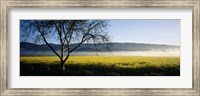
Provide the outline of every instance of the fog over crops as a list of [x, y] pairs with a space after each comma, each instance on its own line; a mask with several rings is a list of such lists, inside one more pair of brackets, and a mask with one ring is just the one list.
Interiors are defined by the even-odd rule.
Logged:
[[[98, 52], [100, 51], [92, 52], [82, 51], [78, 51], [71, 53], [71, 55], [76, 56], [180, 56], [180, 50], [163, 50], [165, 51], [157, 50], [152, 50], [150, 51], [110, 51]], [[44, 51], [46, 52], [42, 51], [44, 52], [37, 51], [39, 52], [24, 52], [20, 54], [27, 55], [33, 55], [46, 56], [50, 55], [48, 56], [54, 56], [54, 53], [50, 51]]]
[[100, 56], [180, 56], [180, 51], [178, 50], [160, 51], [153, 50], [151, 51], [119, 51], [103, 52], [76, 52], [72, 53], [72, 55], [76, 55], [80, 56], [84, 55], [91, 56], [99, 55]]
[[[180, 48], [179, 46], [167, 45], [146, 44], [132, 43], [113, 43], [110, 49], [111, 50], [108, 50], [104, 48], [103, 47], [99, 50], [94, 49], [94, 46], [90, 44], [84, 44], [79, 48], [75, 51], [70, 54], [70, 55], [77, 56], [180, 56]], [[55, 54], [49, 49], [47, 45], [39, 45], [28, 43], [23, 42], [21, 45], [20, 53], [21, 55], [40, 56], [54, 56]], [[56, 49], [58, 53], [60, 53], [59, 48], [60, 50], [60, 45], [51, 45]]]

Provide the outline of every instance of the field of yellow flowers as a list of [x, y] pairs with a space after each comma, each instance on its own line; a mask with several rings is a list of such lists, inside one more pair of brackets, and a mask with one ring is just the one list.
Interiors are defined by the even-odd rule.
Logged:
[[58, 76], [62, 75], [69, 76], [155, 76], [153, 75], [160, 76], [179, 76], [180, 74], [180, 57], [161, 57], [151, 56], [147, 57], [143, 56], [70, 56], [66, 63], [65, 62], [66, 70], [65, 74], [62, 74], [62, 72], [60, 72], [60, 62], [58, 57], [54, 56], [21, 56], [20, 59], [20, 75], [25, 76], [29, 75], [30, 76], [37, 76], [35, 75], [44, 76]]

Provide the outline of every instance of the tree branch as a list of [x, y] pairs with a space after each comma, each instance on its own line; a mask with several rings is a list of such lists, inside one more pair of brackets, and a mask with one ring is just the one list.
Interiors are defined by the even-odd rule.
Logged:
[[65, 32], [65, 36], [64, 37], [68, 44], [70, 42], [71, 41], [67, 39], [67, 35], [70, 34], [70, 33], [75, 25], [76, 23], [76, 21], [73, 21], [67, 32]]
[[61, 33], [62, 35], [61, 30], [59, 30], [58, 26], [55, 24], [54, 24], [57, 30], [59, 36], [60, 42], [61, 44], [62, 42], [62, 40]]
[[60, 55], [56, 52], [50, 44], [49, 44], [44, 36], [44, 35], [41, 31], [38, 23], [37, 20], [33, 20], [35, 21], [37, 26], [36, 26], [38, 30], [38, 31], [41, 35], [44, 41], [50, 48], [57, 56], [61, 59]]

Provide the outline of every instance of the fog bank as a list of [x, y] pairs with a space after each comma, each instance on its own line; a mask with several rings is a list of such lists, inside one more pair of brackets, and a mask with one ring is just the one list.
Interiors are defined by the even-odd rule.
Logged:
[[[112, 51], [108, 52], [110, 51], [104, 52], [96, 52], [80, 51], [73, 52], [69, 55], [78, 56], [180, 56], [180, 50], [166, 50], [168, 51], [164, 50], [166, 51], [157, 50], [153, 50], [151, 51]], [[52, 55], [50, 56], [56, 55], [52, 52], [21, 52], [21, 55], [40, 55], [38, 56], [45, 55]]]

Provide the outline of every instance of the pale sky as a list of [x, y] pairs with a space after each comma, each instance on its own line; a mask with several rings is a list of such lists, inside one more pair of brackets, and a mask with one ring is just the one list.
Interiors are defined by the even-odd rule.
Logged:
[[109, 34], [110, 33], [112, 37], [113, 38], [111, 38], [113, 42], [129, 42], [142, 43], [161, 44], [176, 45], [180, 45], [180, 31], [181, 33], [180, 26], [180, 20], [166, 20], [168, 19], [162, 20], [150, 20], [146, 19], [148, 20], [110, 20]]

